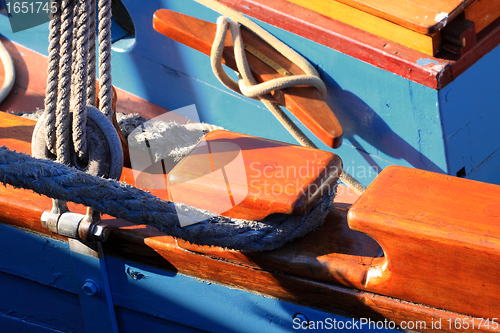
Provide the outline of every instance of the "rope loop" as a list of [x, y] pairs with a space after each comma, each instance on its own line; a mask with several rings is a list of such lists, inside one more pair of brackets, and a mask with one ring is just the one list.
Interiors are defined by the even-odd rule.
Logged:
[[[123, 153], [118, 135], [111, 122], [113, 111], [112, 104], [113, 92], [111, 82], [111, 0], [99, 0], [99, 38], [100, 44], [99, 53], [100, 70], [101, 109], [106, 116], [94, 107], [97, 103], [96, 96], [96, 79], [95, 32], [96, 0], [54, 0], [57, 10], [52, 16], [49, 37], [49, 62], [44, 114], [38, 122], [32, 137], [32, 155], [39, 157], [54, 160], [65, 165], [75, 167], [101, 177], [119, 178], [123, 165]], [[53, 199], [53, 212], [62, 212], [67, 210], [65, 202]]]
[[[259, 99], [264, 104], [286, 129], [301, 145], [313, 148], [318, 148], [288, 116], [278, 104], [259, 97], [275, 90], [304, 85], [316, 87], [325, 99], [327, 92], [326, 87], [316, 70], [305, 58], [254, 22], [238, 12], [214, 0], [194, 0], [224, 15], [218, 18], [217, 23], [217, 29], [211, 52], [211, 66], [216, 77], [228, 88], [249, 98]], [[240, 23], [254, 33], [303, 70], [306, 74], [274, 79], [263, 83], [258, 84], [252, 74], [248, 65], [240, 32]], [[228, 26], [231, 31], [235, 56], [239, 79], [238, 83], [231, 79], [224, 71], [222, 65], [222, 57]], [[344, 170], [339, 178], [358, 194], [362, 194], [366, 187]], [[231, 18], [230, 22], [224, 16]]]
[[[326, 97], [326, 86], [315, 69], [310, 65], [305, 65], [301, 62], [307, 62], [302, 56], [298, 55], [295, 51], [291, 52], [287, 49], [282, 50], [284, 57], [300, 59], [299, 67], [305, 71], [306, 75], [298, 75], [287, 77], [278, 78], [258, 84], [251, 73], [246, 57], [240, 31], [240, 22], [234, 19], [230, 23], [226, 17], [222, 16], [217, 19], [217, 29], [211, 52], [211, 65], [215, 75], [225, 86], [234, 91], [247, 97], [252, 98], [261, 96], [275, 90], [304, 85], [315, 87], [320, 91], [323, 97]], [[222, 64], [222, 55], [228, 28], [230, 28], [232, 37], [236, 63], [240, 78], [238, 84], [233, 80], [223, 71]], [[252, 31], [258, 33], [260, 37], [264, 29], [258, 26], [257, 31]], [[276, 39], [280, 46], [285, 45], [280, 41]], [[279, 51], [277, 45], [270, 44]], [[232, 14], [233, 18], [235, 13], [224, 11]], [[245, 18], [245, 21], [249, 20]]]
[[[117, 179], [120, 177], [123, 166], [123, 152], [118, 135], [111, 121], [95, 107], [87, 106], [87, 115], [86, 128], [88, 144], [87, 158], [86, 162], [81, 160], [71, 144], [67, 155], [66, 157], [67, 161], [65, 164], [92, 175], [106, 178]], [[54, 160], [56, 158], [50, 151], [46, 145], [45, 140], [47, 128], [45, 126], [47, 114], [43, 114], [36, 124], [33, 134], [31, 144], [33, 157]]]

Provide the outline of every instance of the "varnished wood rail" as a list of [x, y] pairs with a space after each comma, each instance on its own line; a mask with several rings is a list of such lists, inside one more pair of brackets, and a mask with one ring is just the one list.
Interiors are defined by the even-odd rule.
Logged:
[[391, 166], [385, 169], [351, 208], [348, 219], [350, 227], [370, 235], [383, 247], [386, 257], [378, 262], [378, 274], [369, 275], [365, 283], [366, 289], [411, 301], [418, 301], [434, 307], [447, 309], [483, 318], [495, 318], [500, 316], [500, 306], [498, 299], [500, 292], [500, 186], [404, 167]]

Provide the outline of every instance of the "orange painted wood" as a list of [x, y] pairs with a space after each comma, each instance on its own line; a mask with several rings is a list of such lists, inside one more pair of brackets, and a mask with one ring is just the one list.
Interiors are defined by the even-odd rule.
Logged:
[[[285, 107], [322, 141], [330, 147], [337, 148], [341, 145], [343, 131], [341, 125], [316, 88], [308, 87], [295, 87], [273, 92], [274, 100]], [[153, 23], [155, 30], [173, 39], [210, 56], [210, 53], [216, 30], [215, 24], [211, 23], [165, 9], [161, 9], [155, 13]], [[305, 74], [302, 70], [285, 58], [281, 54], [243, 27], [241, 32], [244, 43], [252, 46], [265, 55], [293, 74]], [[248, 52], [245, 52], [253, 74], [259, 82], [263, 82], [283, 76]], [[225, 64], [232, 69], [236, 69], [231, 38], [228, 33], [225, 43], [223, 58]]]
[[365, 284], [366, 289], [410, 301], [416, 301], [434, 307], [447, 309], [478, 317], [495, 318], [500, 315], [500, 304], [497, 299], [500, 292], [500, 203], [500, 186], [494, 185], [403, 167], [392, 166], [385, 169], [351, 208], [348, 218], [350, 227], [367, 234], [376, 240], [384, 249], [385, 257], [377, 262], [378, 273], [368, 274]]
[[465, 18], [474, 22], [476, 27], [476, 32], [479, 33], [480, 32], [493, 22], [500, 17], [500, 0], [476, 0], [475, 2], [465, 9]]
[[[157, 229], [143, 225], [134, 225], [105, 215], [102, 220], [112, 226], [111, 238], [104, 244], [106, 254], [118, 256], [163, 268], [175, 273], [180, 273], [238, 288], [333, 312], [341, 311], [353, 317], [362, 317], [374, 320], [392, 320], [398, 323], [411, 320], [427, 321], [425, 332], [433, 332], [431, 321], [441, 320], [444, 332], [458, 332], [462, 330], [447, 327], [447, 319], [452, 321], [468, 316], [393, 298], [382, 288], [370, 287], [370, 272], [378, 272], [379, 263], [384, 260], [380, 246], [368, 236], [349, 228], [346, 217], [350, 204], [337, 203], [334, 210], [328, 215], [323, 226], [300, 239], [290, 243], [278, 250], [259, 253], [249, 253], [225, 250], [217, 247], [197, 246], [159, 233]], [[41, 226], [40, 219], [41, 213], [52, 205], [50, 199], [27, 190], [15, 189], [10, 186], [0, 186], [0, 222], [64, 239], [51, 234]], [[0, 145], [6, 145], [11, 149], [26, 152], [30, 151], [30, 138], [34, 125], [32, 121], [0, 112]], [[386, 289], [391, 292], [395, 289], [406, 290], [413, 285], [402, 284]], [[130, 182], [131, 170], [125, 167], [122, 180]], [[84, 207], [70, 204], [70, 210], [83, 213]], [[489, 332], [496, 330], [483, 328], [477, 332]], [[425, 287], [434, 290], [434, 281]], [[156, 193], [161, 198], [166, 199], [165, 193]], [[367, 289], [378, 290], [373, 293]]]
[[[443, 0], [439, 1], [425, 0], [339, 0], [337, 1], [348, 5], [352, 7], [374, 15], [379, 17], [424, 34], [431, 34], [436, 32], [443, 27], [441, 20], [436, 20], [436, 16], [441, 13], [447, 14], [448, 18], [447, 22], [451, 21], [462, 12], [468, 6], [475, 0]], [[321, 0], [326, 3], [334, 1], [332, 0]]]
[[197, 147], [174, 167], [168, 175], [169, 194], [173, 201], [179, 202], [229, 217], [253, 220], [261, 220], [274, 213], [302, 215], [308, 212], [312, 207], [338, 179], [342, 170], [342, 161], [336, 154], [319, 150], [222, 130], [217, 130], [207, 134]]
[[[453, 321], [469, 317], [459, 314], [404, 301], [344, 286], [349, 284], [350, 270], [339, 272], [338, 279], [343, 285], [318, 281], [319, 272], [314, 266], [310, 272], [310, 265], [320, 265], [330, 260], [330, 269], [337, 267], [334, 259], [336, 254], [324, 248], [322, 253], [310, 251], [318, 241], [318, 235], [337, 230], [334, 228], [326, 230], [322, 228], [304, 237], [301, 245], [308, 244], [306, 248], [286, 246], [279, 250], [263, 253], [256, 256], [248, 253], [233, 252], [215, 248], [210, 253], [193, 245], [186, 247], [171, 237], [158, 235], [156, 230], [143, 226], [127, 226], [124, 222], [116, 221], [117, 228], [112, 231], [114, 236], [105, 245], [105, 252], [123, 256], [165, 268], [177, 273], [185, 274], [205, 280], [223, 284], [233, 288], [248, 290], [292, 302], [333, 312], [342, 311], [347, 317], [394, 321], [399, 324], [403, 321], [426, 321], [426, 328], [421, 332], [436, 332], [431, 326], [432, 321], [442, 321], [442, 332], [464, 332], [448, 325], [448, 320]], [[282, 265], [277, 267], [274, 258], [280, 257], [278, 251], [287, 255], [289, 269], [297, 263], [296, 269], [284, 274]], [[351, 260], [346, 259], [347, 267], [356, 271], [356, 266], [363, 267], [363, 263], [355, 264], [357, 256], [351, 256]], [[342, 215], [328, 218], [324, 224], [336, 224], [335, 219], [342, 219]], [[482, 327], [476, 332], [491, 332], [496, 331]], [[264, 261], [262, 257], [270, 258], [269, 262]], [[342, 247], [337, 248], [339, 252], [347, 248]], [[308, 273], [310, 278], [300, 276]], [[346, 210], [342, 208], [344, 216]]]
[[406, 27], [390, 21], [382, 17], [377, 16], [338, 1], [310, 0], [287, 0], [288, 2], [296, 4], [333, 19], [344, 23], [388, 40], [424, 53], [433, 57], [440, 49], [441, 36], [439, 32], [429, 34], [425, 34], [410, 29]]

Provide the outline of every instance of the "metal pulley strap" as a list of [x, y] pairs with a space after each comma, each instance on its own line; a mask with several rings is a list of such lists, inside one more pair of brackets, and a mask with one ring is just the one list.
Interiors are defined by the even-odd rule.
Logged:
[[[45, 107], [47, 134], [47, 146], [51, 153], [63, 159], [67, 154], [67, 146], [72, 135], [74, 150], [82, 160], [86, 160], [86, 133], [85, 128], [87, 105], [96, 105], [95, 96], [95, 58], [95, 32], [90, 28], [95, 27], [95, 0], [55, 0], [59, 10], [54, 14], [50, 24], [49, 47], [49, 61]], [[111, 48], [110, 32], [111, 26], [111, 0], [99, 0], [99, 38], [100, 44], [99, 48], [100, 84], [101, 111], [110, 119], [112, 115]], [[60, 142], [60, 153], [57, 152], [57, 137]], [[72, 129], [72, 134], [68, 135], [70, 125]], [[72, 122], [68, 121], [71, 113]], [[70, 111], [70, 98], [72, 101]]]
[[65, 212], [61, 214], [55, 214], [46, 210], [42, 215], [41, 220], [43, 226], [52, 232], [69, 238], [78, 239], [85, 241], [97, 241], [102, 242], [106, 241], [109, 236], [110, 230], [108, 226], [104, 224], [90, 222], [86, 220], [86, 215], [70, 212]]
[[[71, 148], [69, 159], [74, 168], [78, 169], [93, 175], [102, 176], [115, 179], [119, 178], [123, 165], [123, 154], [119, 138], [111, 122], [97, 109], [89, 106], [87, 115], [88, 117], [86, 124], [87, 128], [88, 150], [88, 163], [82, 164], [75, 152]], [[102, 236], [101, 228], [105, 226], [99, 226], [99, 214], [89, 207], [86, 216], [80, 214], [70, 213], [64, 201], [55, 199], [51, 212], [45, 212], [42, 216], [42, 223], [52, 232], [60, 234], [64, 236], [79, 239], [86, 241], [105, 241], [107, 237]], [[32, 138], [32, 155], [39, 158], [51, 159], [51, 154], [45, 145], [46, 129], [43, 125], [45, 116], [45, 113], [37, 123]]]
[[[114, 179], [118, 179], [120, 177], [123, 165], [123, 153], [118, 135], [113, 125], [106, 116], [94, 107], [87, 106], [87, 115], [86, 130], [88, 134], [87, 139], [89, 143], [88, 148], [88, 160], [85, 164], [79, 159], [76, 153], [73, 149], [69, 149], [67, 157], [70, 165], [77, 169], [96, 176]], [[32, 155], [38, 158], [53, 159], [51, 152], [46, 148], [45, 141], [47, 129], [44, 125], [47, 115], [43, 114], [36, 124], [32, 138]]]

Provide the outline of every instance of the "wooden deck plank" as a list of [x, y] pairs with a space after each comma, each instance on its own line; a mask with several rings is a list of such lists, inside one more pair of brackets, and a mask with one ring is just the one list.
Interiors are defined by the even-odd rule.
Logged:
[[[439, 52], [440, 34], [426, 35], [412, 30], [393, 22], [357, 9], [336, 1], [312, 0], [288, 0], [288, 1], [322, 14], [326, 16], [378, 36], [392, 41], [426, 54], [432, 56]], [[435, 12], [434, 16], [438, 15]]]
[[[338, 3], [342, 3], [349, 6], [351, 11], [358, 10], [373, 16], [396, 24], [402, 27], [427, 35], [436, 33], [450, 21], [462, 12], [473, 0], [462, 1], [458, 0], [433, 1], [425, 0], [400, 0], [396, 1], [384, 0], [338, 0]], [[312, 9], [317, 12], [325, 14], [325, 9], [331, 6], [335, 8], [337, 1], [331, 0], [292, 0], [290, 1], [305, 7]], [[354, 25], [356, 21], [350, 21], [346, 23]]]
[[465, 18], [474, 22], [476, 29], [476, 33], [479, 33], [493, 22], [500, 17], [500, 0], [476, 0], [475, 2], [465, 9]]
[[[265, 0], [218, 0], [221, 2], [239, 11], [257, 19], [316, 42], [363, 61], [426, 86], [439, 90], [451, 82], [487, 53], [500, 44], [500, 35], [498, 31], [500, 27], [500, 20], [495, 21], [482, 31], [474, 48], [456, 60], [433, 57], [361, 30], [285, 0], [276, 0], [272, 2]], [[426, 59], [431, 61], [430, 65], [422, 66], [417, 63], [421, 59]]]

